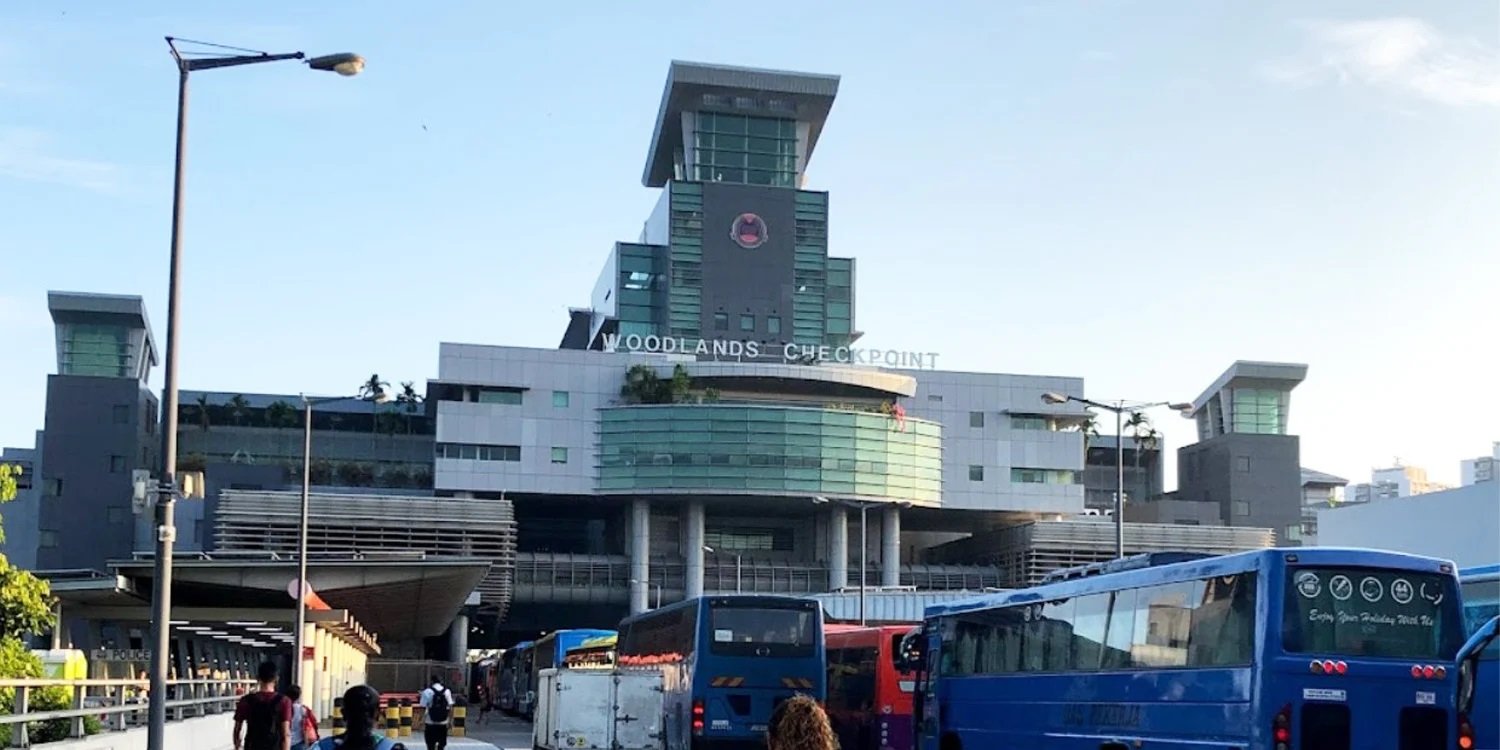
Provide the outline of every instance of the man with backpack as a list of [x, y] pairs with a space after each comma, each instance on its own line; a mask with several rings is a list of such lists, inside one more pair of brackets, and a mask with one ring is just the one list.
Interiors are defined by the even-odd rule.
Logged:
[[406, 750], [405, 745], [378, 734], [377, 729], [381, 713], [381, 702], [379, 693], [369, 686], [357, 685], [348, 689], [343, 696], [343, 713], [346, 723], [346, 733], [322, 739], [314, 747], [318, 750]]
[[276, 691], [278, 668], [274, 662], [264, 662], [259, 666], [257, 676], [259, 684], [258, 690], [241, 698], [235, 709], [232, 739], [234, 750], [290, 750], [290, 727], [293, 711], [292, 701]]
[[423, 690], [419, 697], [420, 718], [424, 729], [424, 737], [427, 750], [445, 750], [453, 703], [453, 697], [450, 691], [442, 685], [439, 677], [433, 676], [427, 689]]

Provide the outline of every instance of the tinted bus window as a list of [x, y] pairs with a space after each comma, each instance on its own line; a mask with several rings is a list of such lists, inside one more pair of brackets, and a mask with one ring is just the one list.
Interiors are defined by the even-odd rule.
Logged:
[[1257, 576], [1253, 572], [1236, 575], [1219, 577], [1205, 581], [1201, 601], [1193, 611], [1188, 652], [1188, 663], [1192, 666], [1228, 666], [1250, 664], [1253, 659]]
[[[1461, 584], [1464, 606], [1465, 632], [1471, 634], [1493, 617], [1500, 615], [1500, 577], [1487, 580], [1466, 581]], [[1489, 661], [1500, 658], [1500, 639], [1495, 639], [1481, 653], [1481, 660]]]
[[1107, 670], [1124, 669], [1130, 667], [1135, 618], [1134, 613], [1137, 596], [1134, 588], [1113, 592], [1110, 612], [1105, 641], [1105, 647], [1101, 662], [1101, 668]]
[[1461, 644], [1455, 638], [1460, 632], [1449, 620], [1456, 594], [1451, 578], [1424, 573], [1302, 567], [1288, 570], [1283, 628], [1283, 645], [1287, 652], [1330, 654], [1399, 659], [1442, 659], [1451, 657]]
[[1099, 669], [1101, 662], [1110, 608], [1110, 594], [1097, 594], [1077, 598], [1073, 619], [1072, 644], [1072, 669], [1089, 671]]
[[715, 605], [711, 612], [711, 652], [722, 655], [788, 657], [806, 657], [815, 654], [818, 625], [816, 612], [804, 609], [723, 606]]
[[1137, 598], [1131, 650], [1133, 665], [1141, 667], [1174, 667], [1187, 665], [1187, 648], [1192, 612], [1200, 596], [1202, 581], [1165, 584], [1137, 590]]

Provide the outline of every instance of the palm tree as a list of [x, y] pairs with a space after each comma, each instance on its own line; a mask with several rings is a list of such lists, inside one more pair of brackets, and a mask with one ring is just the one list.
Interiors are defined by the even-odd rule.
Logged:
[[266, 407], [264, 411], [264, 419], [267, 426], [277, 429], [287, 428], [297, 425], [296, 413], [291, 404], [283, 400], [277, 400]]
[[1161, 441], [1161, 433], [1156, 429], [1148, 416], [1141, 411], [1132, 411], [1124, 425], [1128, 429], [1135, 442], [1134, 461], [1136, 468], [1140, 467], [1141, 456], [1144, 451], [1157, 449]]
[[243, 420], [247, 413], [250, 406], [248, 402], [243, 395], [237, 394], [230, 398], [227, 403], [233, 420], [236, 426], [241, 425]]
[[211, 418], [209, 401], [207, 394], [202, 394], [197, 397], [196, 402], [197, 413], [200, 429], [204, 432], [210, 431], [212, 419]]
[[407, 435], [412, 434], [412, 417], [418, 410], [419, 405], [424, 401], [424, 397], [415, 391], [413, 381], [402, 381], [401, 386], [401, 391], [397, 396], [396, 401], [402, 404], [406, 415]]
[[368, 380], [362, 384], [358, 392], [358, 397], [364, 400], [375, 401], [382, 397], [390, 386], [389, 382], [382, 380], [378, 374], [372, 373]]

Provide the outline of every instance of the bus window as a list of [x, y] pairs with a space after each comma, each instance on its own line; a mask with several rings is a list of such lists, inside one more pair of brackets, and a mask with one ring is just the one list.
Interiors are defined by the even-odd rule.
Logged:
[[1149, 667], [1174, 667], [1187, 665], [1187, 647], [1193, 607], [1201, 597], [1202, 582], [1193, 581], [1166, 584], [1140, 589], [1138, 593], [1134, 631], [1132, 642], [1133, 665]]
[[1136, 592], [1133, 588], [1114, 592], [1111, 599], [1110, 613], [1105, 641], [1105, 647], [1101, 662], [1101, 668], [1107, 670], [1128, 668], [1131, 663], [1131, 653], [1135, 615]]
[[1073, 619], [1071, 669], [1091, 671], [1099, 668], [1103, 651], [1111, 597], [1106, 593], [1086, 596], [1077, 599]]
[[715, 605], [711, 612], [711, 651], [721, 655], [792, 657], [806, 657], [815, 654], [819, 626], [815, 611], [806, 609], [731, 606]]
[[1452, 578], [1431, 574], [1403, 571], [1300, 567], [1287, 570], [1282, 646], [1289, 652], [1313, 653], [1398, 659], [1450, 659], [1461, 645], [1461, 631], [1449, 622], [1457, 596]]
[[1043, 607], [1043, 630], [1045, 657], [1044, 664], [1046, 672], [1069, 671], [1072, 653], [1072, 621], [1075, 605], [1072, 599], [1050, 602]]
[[1248, 664], [1252, 662], [1254, 645], [1256, 573], [1248, 572], [1242, 574], [1215, 578], [1206, 581], [1202, 601], [1193, 612], [1189, 642], [1188, 663], [1192, 666], [1227, 666]]

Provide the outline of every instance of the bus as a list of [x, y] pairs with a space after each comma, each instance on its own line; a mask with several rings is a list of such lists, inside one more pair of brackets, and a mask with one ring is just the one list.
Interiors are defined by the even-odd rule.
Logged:
[[585, 640], [578, 646], [567, 651], [564, 660], [564, 666], [569, 669], [612, 669], [615, 665], [616, 648], [618, 639], [617, 635], [599, 636]]
[[801, 692], [821, 701], [825, 698], [824, 643], [821, 607], [814, 600], [777, 596], [729, 595], [698, 597], [627, 618], [621, 622], [617, 660], [622, 668], [650, 668], [662, 670], [665, 750], [762, 749], [771, 712], [781, 702]]
[[534, 641], [521, 641], [501, 655], [501, 664], [496, 693], [498, 707], [503, 712], [512, 715], [518, 715], [521, 710], [521, 700], [525, 693], [523, 678], [529, 668], [531, 650], [534, 645]]
[[521, 713], [529, 718], [535, 710], [535, 695], [539, 681], [539, 673], [543, 670], [551, 668], [560, 668], [564, 666], [564, 658], [569, 650], [592, 638], [615, 635], [615, 631], [596, 629], [569, 629], [554, 631], [545, 635], [536, 641], [531, 651], [531, 662], [525, 674], [526, 678], [527, 691], [522, 700]]
[[903, 640], [914, 628], [911, 624], [877, 627], [855, 627], [826, 626], [825, 633], [827, 688], [826, 709], [842, 750], [913, 750], [913, 692], [916, 678], [912, 672], [897, 670], [897, 664]]
[[958, 750], [1000, 747], [1122, 749], [1129, 747], [1296, 749], [1371, 748], [1434, 750], [1468, 746], [1453, 738], [1462, 728], [1455, 715], [1455, 659], [1465, 639], [1457, 576], [1450, 562], [1391, 552], [1326, 548], [1260, 550], [1174, 564], [1130, 566], [1127, 559], [1101, 574], [927, 607], [919, 640], [918, 747], [922, 750]]
[[[1500, 681], [1500, 647], [1493, 642], [1479, 653], [1476, 686], [1472, 710], [1469, 716], [1474, 732], [1474, 747], [1480, 750], [1500, 750]], [[1500, 614], [1500, 564], [1463, 569], [1459, 572], [1467, 633], [1474, 633], [1490, 619]]]

